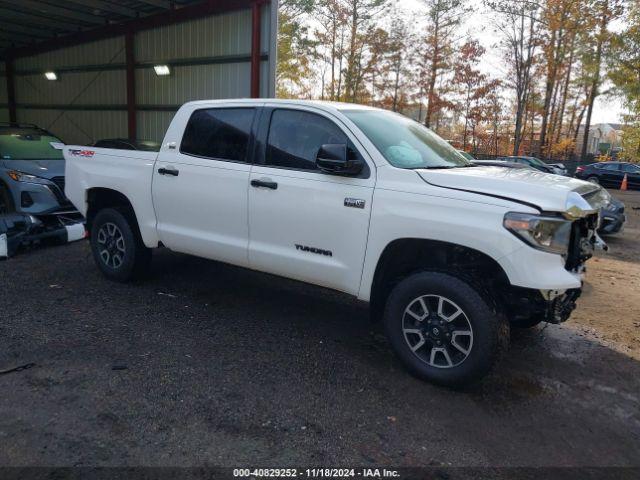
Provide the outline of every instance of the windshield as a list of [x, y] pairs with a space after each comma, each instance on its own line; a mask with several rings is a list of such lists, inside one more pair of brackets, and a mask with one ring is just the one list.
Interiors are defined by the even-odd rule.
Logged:
[[545, 163], [541, 160], [535, 157], [524, 157], [527, 159], [534, 165], [541, 166], [546, 166], [546, 163]]
[[50, 143], [62, 143], [59, 139], [53, 136], [37, 130], [12, 130], [7, 132], [0, 132], [0, 159], [5, 160], [63, 160], [63, 155], [62, 151], [54, 148]]
[[371, 141], [390, 164], [396, 167], [408, 169], [427, 168], [450, 168], [471, 166], [472, 164], [452, 146], [433, 132], [417, 122], [396, 113], [376, 110], [344, 110], [343, 112]]

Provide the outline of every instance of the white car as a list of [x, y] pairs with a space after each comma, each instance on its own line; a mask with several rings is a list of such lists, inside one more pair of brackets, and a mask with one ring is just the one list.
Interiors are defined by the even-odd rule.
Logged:
[[529, 170], [473, 166], [451, 146], [422, 125], [392, 112], [351, 104], [264, 99], [190, 102], [177, 111], [158, 153], [77, 146], [66, 146], [66, 195], [87, 218], [94, 258], [101, 271], [110, 279], [124, 281], [146, 272], [153, 248], [160, 247], [270, 273], [334, 289], [370, 303], [373, 319], [382, 321], [391, 346], [409, 371], [422, 378], [444, 385], [461, 385], [482, 377], [508, 342], [510, 326], [531, 326], [543, 321], [558, 323], [568, 318], [581, 291], [584, 264], [599, 241], [597, 234], [602, 188], [587, 182]]

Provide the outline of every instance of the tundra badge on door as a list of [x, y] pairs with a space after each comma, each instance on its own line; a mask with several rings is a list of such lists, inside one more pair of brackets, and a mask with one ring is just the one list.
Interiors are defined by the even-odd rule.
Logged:
[[347, 197], [344, 201], [344, 206], [347, 207], [351, 207], [355, 208], [364, 209], [365, 205], [365, 200], [363, 199], [359, 199]]

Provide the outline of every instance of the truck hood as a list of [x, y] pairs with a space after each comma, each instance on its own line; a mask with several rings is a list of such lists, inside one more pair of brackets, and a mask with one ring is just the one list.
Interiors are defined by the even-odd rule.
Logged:
[[11, 160], [3, 159], [2, 163], [6, 169], [13, 170], [47, 179], [60, 176], [64, 176], [65, 168], [65, 160]]
[[476, 167], [443, 169], [421, 169], [417, 170], [422, 179], [432, 185], [440, 187], [472, 192], [511, 200], [536, 207], [543, 211], [560, 212], [566, 211], [571, 197], [577, 194], [587, 201], [596, 210], [599, 202], [603, 200], [599, 198], [599, 192], [603, 190], [598, 186], [578, 179], [545, 173], [539, 171], [527, 169], [518, 169], [490, 166], [480, 166]]

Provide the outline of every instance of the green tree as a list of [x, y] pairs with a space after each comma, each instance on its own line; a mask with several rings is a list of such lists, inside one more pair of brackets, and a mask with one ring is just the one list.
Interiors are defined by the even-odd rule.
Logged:
[[609, 77], [615, 87], [615, 92], [622, 97], [628, 113], [625, 117], [626, 124], [623, 129], [623, 150], [622, 155], [625, 159], [640, 162], [640, 0], [630, 0], [625, 18], [626, 29], [613, 38], [611, 51], [607, 61]]
[[307, 83], [313, 76], [313, 61], [316, 55], [316, 48], [317, 42], [311, 39], [306, 21], [306, 15], [313, 11], [315, 5], [314, 0], [282, 0], [280, 4], [278, 15], [279, 27], [278, 34], [276, 80], [276, 93], [278, 97], [295, 97], [305, 93], [308, 87]]
[[437, 85], [444, 72], [451, 72], [453, 60], [459, 38], [458, 33], [459, 29], [470, 9], [467, 0], [423, 0], [427, 15], [427, 23], [424, 30], [420, 69], [422, 88], [427, 98], [427, 109], [424, 122], [425, 126], [430, 127], [434, 117], [445, 104], [443, 96], [438, 92]]
[[587, 107], [581, 156], [583, 158], [587, 155], [588, 137], [595, 100], [600, 94], [600, 89], [604, 76], [602, 70], [603, 59], [609, 53], [609, 49], [613, 35], [609, 29], [612, 22], [620, 16], [624, 0], [588, 0], [586, 14], [587, 28], [585, 28], [585, 36], [584, 40], [586, 48], [582, 61], [589, 73], [590, 81], [587, 99]]

